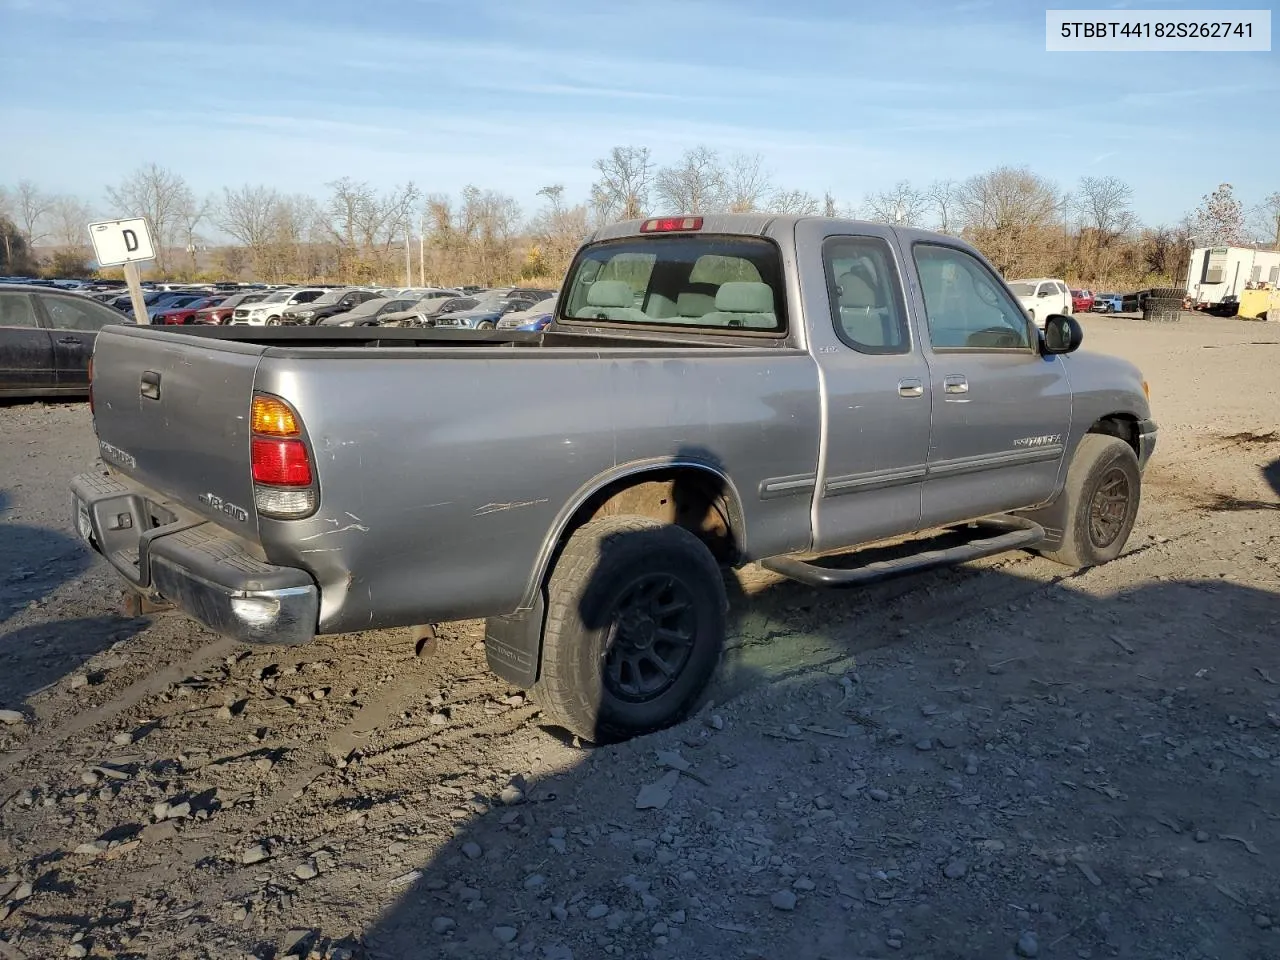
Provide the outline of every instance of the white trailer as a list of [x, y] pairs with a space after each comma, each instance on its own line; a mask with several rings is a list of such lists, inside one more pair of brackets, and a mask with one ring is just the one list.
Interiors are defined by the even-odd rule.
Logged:
[[1192, 251], [1189, 264], [1186, 291], [1196, 304], [1215, 305], [1232, 296], [1237, 297], [1251, 285], [1255, 287], [1262, 283], [1269, 283], [1272, 290], [1280, 285], [1280, 251], [1270, 251], [1247, 247], [1224, 247], [1198, 247]]

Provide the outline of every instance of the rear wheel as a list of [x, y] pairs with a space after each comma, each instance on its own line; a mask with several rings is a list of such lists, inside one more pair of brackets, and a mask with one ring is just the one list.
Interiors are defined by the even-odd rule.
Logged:
[[1136, 455], [1124, 440], [1104, 434], [1086, 434], [1078, 447], [1069, 467], [1063, 496], [1067, 498], [1067, 509], [1061, 546], [1051, 551], [1041, 551], [1047, 558], [1080, 569], [1109, 562], [1120, 555], [1134, 526], [1140, 502], [1141, 476]]
[[532, 691], [547, 720], [592, 743], [616, 741], [666, 727], [684, 717], [700, 696], [717, 664], [724, 641], [727, 602], [722, 575], [708, 547], [688, 530], [639, 516], [613, 516], [592, 521], [575, 532], [566, 545], [549, 581], [540, 678]]

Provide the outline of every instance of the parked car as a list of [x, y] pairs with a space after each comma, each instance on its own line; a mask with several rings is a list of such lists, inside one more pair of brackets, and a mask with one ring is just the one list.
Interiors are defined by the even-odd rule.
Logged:
[[[689, 712], [716, 666], [726, 637], [725, 568], [753, 562], [810, 586], [853, 586], [1011, 550], [1033, 549], [1078, 570], [1120, 555], [1137, 516], [1143, 471], [1157, 439], [1145, 383], [1133, 364], [1095, 352], [1076, 353], [1085, 334], [1073, 316], [1054, 316], [1039, 331], [977, 248], [956, 237], [888, 225], [815, 217], [710, 215], [612, 224], [599, 230], [574, 254], [553, 329], [520, 349], [502, 349], [505, 330], [474, 340], [435, 330], [393, 329], [323, 341], [227, 335], [220, 329], [108, 329], [99, 339], [94, 369], [95, 431], [104, 468], [72, 480], [71, 524], [143, 596], [170, 601], [214, 631], [258, 643], [306, 642], [317, 635], [484, 617], [488, 664], [511, 683], [535, 690], [543, 721], [599, 742], [663, 727]], [[947, 530], [962, 543], [913, 536], [913, 553], [872, 563], [858, 548], [886, 539]]]
[[263, 292], [234, 293], [217, 304], [205, 307], [197, 311], [193, 322], [197, 324], [209, 324], [220, 325], [229, 323], [231, 319], [235, 308], [259, 302], [267, 296]]
[[53, 287], [6, 284], [0, 287], [0, 397], [83, 395], [88, 391], [88, 366], [99, 330], [106, 326], [131, 324], [130, 319], [121, 312], [77, 293], [59, 290]]
[[182, 294], [168, 300], [161, 300], [148, 308], [148, 317], [150, 323], [162, 323], [159, 317], [172, 311], [194, 305], [199, 306], [207, 305], [209, 298], [207, 294]]
[[152, 322], [164, 325], [188, 325], [194, 323], [198, 312], [202, 309], [219, 306], [224, 298], [218, 295], [203, 297], [191, 303], [174, 308], [165, 310], [156, 315]]
[[546, 328], [554, 318], [557, 301], [557, 297], [553, 296], [532, 305], [524, 310], [511, 311], [498, 320], [496, 325], [498, 329], [511, 329], [523, 331], [540, 331]]
[[374, 290], [347, 287], [330, 290], [314, 300], [288, 307], [282, 313], [280, 319], [282, 324], [314, 325], [331, 316], [351, 310], [364, 302], [378, 298], [379, 294]]
[[1123, 311], [1123, 297], [1120, 293], [1107, 292], [1105, 293], [1096, 293], [1091, 308], [1093, 312], [1105, 313], [1118, 313]]
[[1032, 320], [1042, 327], [1046, 318], [1051, 315], [1072, 315], [1072, 295], [1064, 281], [1048, 278], [1030, 279], [1009, 281], [1009, 287]]
[[357, 326], [376, 325], [384, 314], [410, 309], [416, 301], [409, 299], [376, 298], [364, 301], [349, 311], [328, 317], [319, 323], [324, 326]]
[[323, 288], [286, 288], [274, 290], [257, 303], [239, 306], [233, 312], [231, 325], [279, 325], [281, 316], [286, 308], [299, 304], [312, 302], [328, 292]]
[[444, 313], [466, 309], [476, 304], [475, 298], [466, 298], [454, 296], [428, 297], [418, 301], [405, 310], [387, 312], [380, 317], [380, 325], [393, 327], [406, 326], [433, 326], [435, 317]]
[[1073, 313], [1088, 312], [1092, 310], [1093, 302], [1093, 292], [1083, 289], [1071, 289]]
[[527, 310], [534, 305], [534, 301], [521, 297], [510, 297], [504, 296], [479, 303], [476, 307], [466, 310], [440, 315], [435, 318], [434, 327], [441, 328], [487, 330], [495, 328], [499, 321], [509, 313]]

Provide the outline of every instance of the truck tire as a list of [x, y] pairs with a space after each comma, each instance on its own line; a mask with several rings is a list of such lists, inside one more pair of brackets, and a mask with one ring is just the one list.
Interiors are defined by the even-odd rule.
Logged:
[[1051, 551], [1040, 551], [1043, 556], [1071, 567], [1082, 569], [1106, 563], [1120, 556], [1135, 523], [1140, 502], [1141, 474], [1135, 454], [1126, 442], [1114, 436], [1090, 433], [1082, 439], [1069, 466], [1063, 495], [1066, 499], [1066, 515], [1061, 546]]
[[664, 728], [683, 718], [703, 691], [718, 662], [725, 638], [727, 601], [722, 574], [708, 547], [688, 530], [641, 516], [615, 516], [596, 519], [576, 531], [567, 543], [549, 579], [540, 676], [531, 693], [548, 721], [593, 744], [611, 742]]

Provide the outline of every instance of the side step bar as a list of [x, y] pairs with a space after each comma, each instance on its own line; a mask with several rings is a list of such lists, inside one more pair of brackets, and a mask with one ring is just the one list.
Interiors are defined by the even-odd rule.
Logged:
[[806, 585], [816, 587], [847, 587], [868, 585], [905, 575], [957, 564], [1009, 551], [1034, 547], [1046, 538], [1045, 530], [1038, 524], [1024, 518], [1000, 516], [976, 521], [977, 526], [993, 533], [954, 547], [926, 551], [890, 560], [873, 562], [851, 569], [837, 569], [823, 566], [814, 561], [806, 561], [786, 556], [760, 560], [760, 566]]

